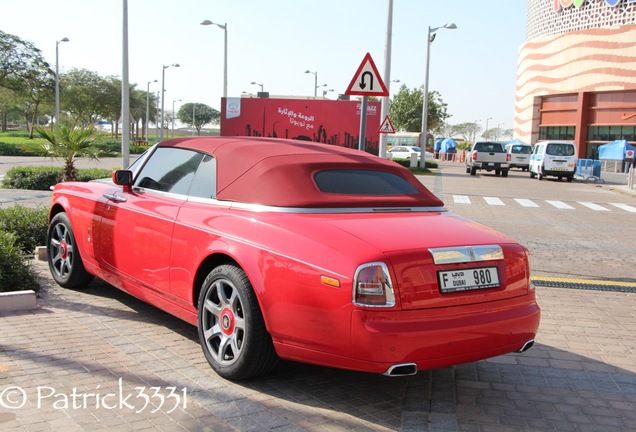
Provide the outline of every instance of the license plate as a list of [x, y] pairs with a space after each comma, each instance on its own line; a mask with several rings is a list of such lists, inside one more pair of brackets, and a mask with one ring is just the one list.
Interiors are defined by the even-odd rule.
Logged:
[[499, 287], [499, 280], [497, 267], [485, 267], [481, 268], [465, 269], [449, 271], [438, 271], [438, 279], [441, 293], [445, 293], [481, 289]]

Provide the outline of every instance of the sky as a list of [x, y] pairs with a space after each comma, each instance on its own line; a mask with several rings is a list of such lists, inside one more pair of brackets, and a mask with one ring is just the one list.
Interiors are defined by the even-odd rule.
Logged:
[[[144, 90], [160, 92], [163, 79], [165, 90], [165, 110], [177, 109], [185, 102], [203, 103], [219, 110], [223, 91], [224, 32], [220, 27], [199, 25], [204, 19], [227, 26], [228, 50], [228, 97], [239, 97], [243, 92], [256, 93], [261, 84], [270, 97], [313, 96], [315, 75], [305, 70], [317, 73], [318, 92], [334, 89], [325, 95], [332, 100], [345, 91], [368, 52], [384, 79], [388, 0], [176, 0], [127, 0], [129, 82]], [[439, 29], [431, 46], [429, 69], [429, 91], [439, 91], [451, 117], [447, 121], [451, 124], [477, 121], [482, 126], [511, 129], [513, 124], [518, 51], [524, 42], [527, 2], [519, 0], [394, 0], [389, 85], [392, 96], [405, 84], [410, 90], [422, 86], [426, 78], [426, 30], [454, 22], [458, 29]], [[123, 0], [22, 0], [4, 2], [0, 7], [0, 30], [34, 43], [54, 70], [56, 43], [66, 37], [70, 42], [59, 42], [59, 73], [75, 69], [88, 69], [102, 76], [123, 76]], [[163, 67], [175, 64], [180, 67]]]

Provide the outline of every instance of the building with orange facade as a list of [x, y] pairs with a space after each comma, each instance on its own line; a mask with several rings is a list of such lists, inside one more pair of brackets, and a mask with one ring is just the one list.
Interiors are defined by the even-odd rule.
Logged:
[[636, 144], [636, 0], [529, 0], [526, 28], [526, 40], [519, 50], [514, 127], [515, 138], [532, 144], [544, 140], [575, 140], [580, 158], [594, 159], [598, 157], [598, 146], [619, 139], [625, 139], [632, 144]]

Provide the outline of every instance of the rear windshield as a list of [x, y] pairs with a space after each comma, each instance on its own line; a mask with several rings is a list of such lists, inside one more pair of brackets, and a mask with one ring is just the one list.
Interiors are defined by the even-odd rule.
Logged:
[[554, 156], [574, 156], [575, 152], [574, 146], [572, 144], [560, 143], [548, 143], [546, 150], [546, 154]]
[[530, 154], [531, 152], [531, 148], [530, 146], [518, 145], [513, 145], [511, 149], [511, 153], [524, 154]]
[[384, 195], [395, 196], [417, 194], [416, 188], [403, 178], [392, 173], [382, 171], [364, 170], [326, 170], [318, 172], [313, 176], [320, 192], [329, 193], [355, 195]]
[[504, 150], [502, 144], [498, 143], [477, 142], [475, 146], [474, 150], [486, 152], [504, 152]]

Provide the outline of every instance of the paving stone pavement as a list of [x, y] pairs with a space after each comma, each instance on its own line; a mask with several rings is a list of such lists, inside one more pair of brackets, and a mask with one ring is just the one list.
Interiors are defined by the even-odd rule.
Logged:
[[465, 432], [516, 431], [564, 431], [591, 432], [636, 431], [636, 293], [540, 287], [536, 288], [543, 315], [535, 347], [522, 354], [511, 354], [483, 361], [423, 372], [411, 377], [393, 378], [285, 362], [272, 374], [252, 381], [233, 383], [219, 378], [209, 367], [199, 347], [195, 328], [99, 281], [82, 291], [66, 290], [54, 285], [45, 263], [33, 260], [32, 265], [41, 274], [44, 287], [38, 298], [37, 310], [0, 314], [0, 431], [359, 431], [461, 431]]

